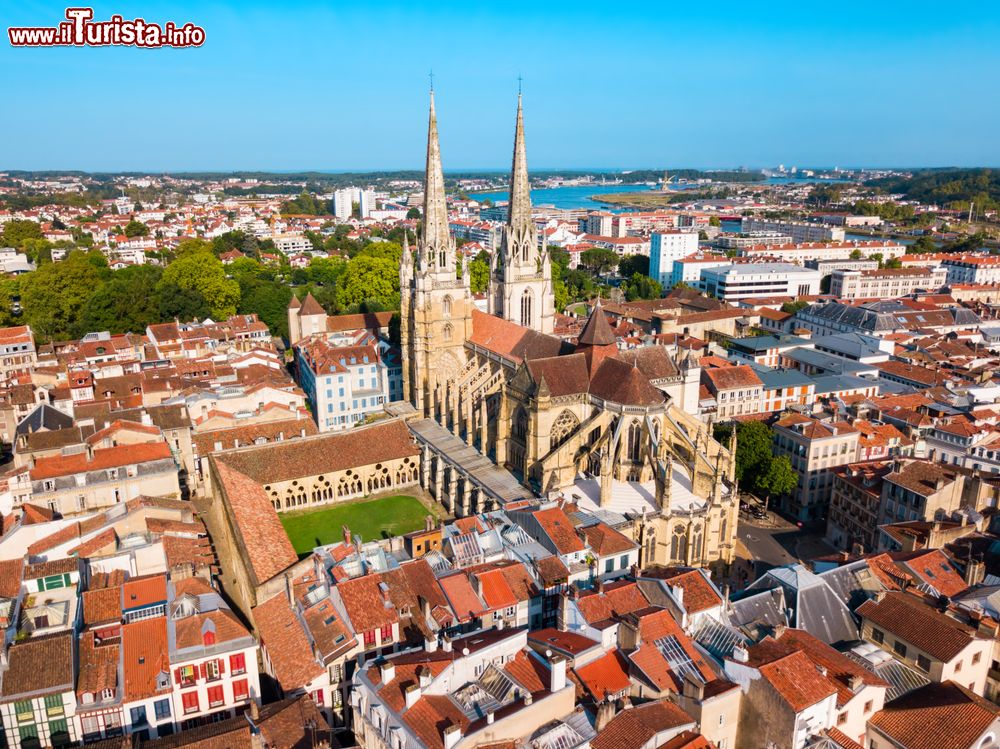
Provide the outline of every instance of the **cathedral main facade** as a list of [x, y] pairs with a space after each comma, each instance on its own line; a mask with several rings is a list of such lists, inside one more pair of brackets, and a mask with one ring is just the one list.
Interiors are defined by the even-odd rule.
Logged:
[[550, 257], [532, 216], [521, 101], [518, 97], [508, 216], [491, 260], [487, 313], [477, 308], [470, 290], [468, 265], [450, 237], [439, 139], [432, 92], [428, 132], [423, 222], [415, 251], [405, 246], [400, 271], [404, 396], [422, 418], [432, 419], [510, 473], [538, 496], [560, 496], [583, 509], [606, 512], [641, 545], [644, 564], [709, 566], [723, 572], [734, 559], [738, 504], [734, 482], [733, 447], [716, 443], [705, 424], [692, 415], [697, 402], [700, 373], [696, 361], [675, 361], [661, 345], [619, 350], [615, 334], [597, 303], [576, 342], [553, 336], [555, 314]]

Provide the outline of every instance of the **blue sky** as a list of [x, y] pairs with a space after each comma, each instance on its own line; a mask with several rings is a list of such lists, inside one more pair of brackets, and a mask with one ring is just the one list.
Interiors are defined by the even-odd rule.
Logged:
[[[716, 167], [790, 165], [1000, 165], [1000, 99], [995, 90], [1000, 61], [1000, 10], [996, 3], [966, 3], [953, 7], [921, 2], [757, 3], [621, 2], [440, 2], [413, 0], [405, 3], [185, 2], [121, 1], [94, 5], [98, 21], [116, 13], [158, 22], [195, 23], [206, 29], [206, 44], [199, 49], [13, 49], [5, 37], [0, 46], [0, 67], [5, 73], [5, 116], [0, 119], [0, 169], [179, 170], [418, 168], [422, 167], [429, 69], [434, 71], [445, 169], [508, 168], [519, 74], [523, 75], [529, 164], [534, 168]], [[4, 3], [3, 26], [54, 25], [64, 19], [65, 4], [21, 0]]]

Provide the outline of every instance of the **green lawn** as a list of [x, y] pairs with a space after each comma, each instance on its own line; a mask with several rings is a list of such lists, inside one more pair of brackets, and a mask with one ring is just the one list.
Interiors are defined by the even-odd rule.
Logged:
[[365, 542], [403, 534], [422, 528], [428, 509], [415, 497], [403, 495], [395, 495], [371, 500], [354, 502], [312, 510], [278, 514], [293, 546], [299, 555], [309, 553], [316, 546], [333, 543], [342, 540], [342, 525], [348, 525], [353, 535], [360, 535]]

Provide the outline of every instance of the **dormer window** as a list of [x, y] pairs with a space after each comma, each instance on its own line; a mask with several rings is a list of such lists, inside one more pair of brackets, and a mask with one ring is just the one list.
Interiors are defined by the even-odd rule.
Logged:
[[213, 646], [216, 642], [216, 636], [214, 631], [208, 630], [202, 633], [203, 643], [205, 647]]

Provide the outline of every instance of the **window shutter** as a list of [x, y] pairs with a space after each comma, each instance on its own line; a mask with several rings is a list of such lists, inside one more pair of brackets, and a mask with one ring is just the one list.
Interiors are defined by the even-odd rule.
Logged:
[[199, 665], [200, 675], [202, 679], [208, 678], [207, 677], [207, 670], [206, 665], [203, 663]]
[[217, 662], [220, 675], [224, 675], [226, 672], [225, 660], [221, 658]]
[[181, 668], [176, 668], [174, 674], [176, 684], [180, 684], [182, 679], [181, 674]]

